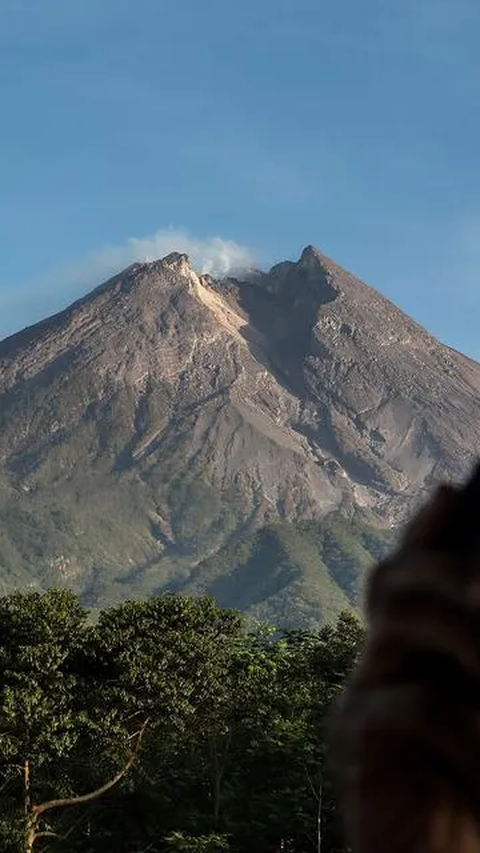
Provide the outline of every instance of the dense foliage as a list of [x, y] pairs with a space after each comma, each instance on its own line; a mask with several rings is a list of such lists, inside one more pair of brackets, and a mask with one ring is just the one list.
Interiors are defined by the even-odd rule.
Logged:
[[336, 853], [344, 850], [337, 812], [325, 764], [324, 727], [326, 711], [341, 686], [362, 642], [362, 628], [351, 614], [341, 614], [336, 625], [316, 631], [275, 631], [262, 626], [252, 629], [237, 611], [222, 609], [210, 599], [171, 595], [140, 602], [129, 602], [102, 612], [93, 625], [73, 593], [54, 589], [46, 593], [13, 594], [0, 600], [0, 849], [6, 853], [48, 851], [94, 853], [227, 853]]

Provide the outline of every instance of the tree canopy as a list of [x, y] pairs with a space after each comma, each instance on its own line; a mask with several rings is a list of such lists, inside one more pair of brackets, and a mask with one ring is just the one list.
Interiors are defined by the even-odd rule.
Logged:
[[172, 595], [124, 604], [102, 612], [94, 625], [74, 594], [57, 588], [45, 593], [17, 593], [0, 599], [0, 846], [5, 853], [55, 851], [118, 853], [227, 853], [336, 853], [344, 850], [335, 801], [325, 759], [324, 721], [331, 702], [342, 686], [361, 645], [364, 632], [355, 617], [342, 613], [336, 624], [317, 631], [285, 631], [249, 623], [236, 611], [221, 608], [211, 599]]

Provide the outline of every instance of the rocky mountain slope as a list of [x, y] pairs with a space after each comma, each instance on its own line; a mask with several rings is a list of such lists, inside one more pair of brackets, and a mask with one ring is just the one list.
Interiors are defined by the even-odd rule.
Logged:
[[0, 579], [4, 587], [66, 583], [78, 590], [91, 607], [168, 589], [215, 593], [222, 602], [240, 606], [257, 616], [307, 624], [329, 617], [340, 607], [357, 602], [365, 570], [392, 539], [392, 532], [436, 479], [462, 477], [480, 446], [480, 366], [437, 341], [386, 299], [308, 246], [297, 263], [286, 262], [239, 279], [216, 280], [195, 274], [185, 255], [174, 254], [153, 263], [135, 264], [65, 311], [0, 343]]

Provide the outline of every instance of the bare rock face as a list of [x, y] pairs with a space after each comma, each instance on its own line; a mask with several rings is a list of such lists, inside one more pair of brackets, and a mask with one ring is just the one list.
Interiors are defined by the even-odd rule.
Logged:
[[[185, 255], [175, 253], [160, 261], [134, 265], [58, 315], [0, 343], [0, 576], [4, 588], [65, 582], [81, 592], [88, 603], [95, 605], [169, 589], [216, 592], [224, 603], [241, 603], [249, 613], [291, 621], [318, 621], [358, 597], [364, 566], [376, 554], [373, 540], [400, 523], [436, 479], [462, 477], [480, 448], [480, 365], [442, 345], [382, 296], [334, 264], [312, 247], [305, 248], [298, 263], [284, 262], [266, 273], [249, 274], [245, 281], [197, 276]], [[283, 544], [273, 560], [274, 546], [264, 554], [266, 585], [262, 592], [262, 569], [247, 569], [261, 540], [258, 532], [268, 528]], [[284, 600], [290, 590], [299, 613], [314, 584], [316, 605], [299, 619]], [[346, 537], [360, 523], [350, 547], [331, 532], [333, 519], [343, 519]], [[337, 554], [338, 578], [332, 566], [332, 551]], [[353, 583], [351, 564], [359, 569]], [[223, 572], [223, 593], [217, 593]]]

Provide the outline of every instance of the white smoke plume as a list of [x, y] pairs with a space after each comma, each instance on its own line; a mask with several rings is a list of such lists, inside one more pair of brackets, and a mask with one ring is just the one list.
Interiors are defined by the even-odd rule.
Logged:
[[73, 287], [87, 288], [102, 281], [136, 261], [151, 261], [162, 258], [174, 251], [187, 254], [190, 258], [193, 267], [200, 273], [219, 277], [252, 269], [255, 265], [255, 254], [252, 250], [233, 241], [223, 239], [217, 236], [207, 239], [196, 238], [184, 229], [171, 227], [166, 229], [162, 229], [150, 236], [138, 238], [133, 236], [123, 245], [106, 246], [89, 254], [84, 260], [64, 266], [45, 278], [42, 283], [51, 287], [57, 285], [69, 290]]
[[220, 277], [254, 268], [257, 255], [252, 250], [233, 241], [215, 237], [204, 239], [193, 236], [186, 229], [171, 227], [159, 230], [151, 236], [130, 238], [124, 245], [107, 245], [88, 254], [84, 259], [54, 268], [36, 281], [13, 290], [0, 289], [0, 339], [22, 327], [57, 311], [92, 288], [136, 261], [151, 261], [162, 258], [174, 251], [187, 254], [194, 268], [200, 273]]
[[219, 277], [233, 273], [250, 269], [254, 264], [255, 254], [250, 249], [235, 242], [217, 237], [204, 240], [193, 237], [187, 231], [173, 228], [159, 231], [151, 237], [138, 239], [134, 238], [130, 240], [128, 246], [135, 254], [135, 260], [153, 260], [164, 256], [173, 251], [183, 252], [189, 255], [193, 266], [201, 273]]

